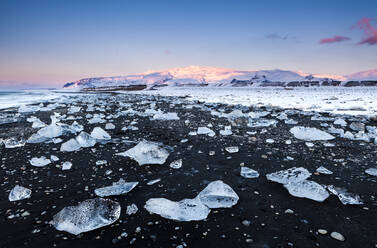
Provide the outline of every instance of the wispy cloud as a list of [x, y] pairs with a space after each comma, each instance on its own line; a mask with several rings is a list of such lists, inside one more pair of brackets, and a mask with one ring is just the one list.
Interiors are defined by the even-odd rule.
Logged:
[[287, 40], [289, 37], [289, 35], [287, 34], [283, 36], [284, 35], [280, 35], [276, 33], [272, 33], [265, 36], [267, 37], [265, 38], [270, 39], [274, 39]]
[[351, 39], [349, 37], [341, 36], [338, 35], [333, 37], [328, 38], [324, 38], [319, 41], [320, 44], [325, 44], [334, 43], [343, 42]]
[[364, 38], [357, 44], [366, 44], [373, 45], [377, 44], [377, 28], [373, 27], [371, 23], [373, 21], [377, 21], [377, 19], [367, 18], [361, 18], [354, 26], [354, 28], [357, 28], [363, 31], [364, 33]]

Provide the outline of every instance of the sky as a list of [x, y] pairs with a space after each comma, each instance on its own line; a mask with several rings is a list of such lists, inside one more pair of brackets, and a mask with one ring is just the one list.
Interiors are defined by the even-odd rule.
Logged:
[[244, 70], [277, 69], [299, 70], [303, 72], [345, 75], [364, 70], [377, 69], [377, 1], [366, 0], [352, 1], [347, 0], [317, 1], [289, 0], [281, 1], [201, 0], [153, 1], [135, 0], [86, 0], [45, 0], [0, 0], [0, 86], [29, 86], [58, 87], [67, 82], [89, 77], [124, 75], [191, 65], [223, 67]]

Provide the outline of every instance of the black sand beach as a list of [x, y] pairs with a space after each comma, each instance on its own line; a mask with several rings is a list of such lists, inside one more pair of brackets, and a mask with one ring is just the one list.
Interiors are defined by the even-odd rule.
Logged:
[[[279, 120], [276, 126], [254, 128], [248, 127], [246, 118], [227, 119], [211, 115], [210, 109], [216, 110], [224, 109], [226, 113], [238, 108], [246, 112], [270, 111], [265, 118], [276, 119], [276, 115], [284, 111], [277, 109], [260, 109], [194, 102], [184, 102], [184, 98], [131, 95], [98, 94], [89, 99], [99, 97], [101, 101], [82, 101], [80, 96], [71, 95], [75, 102], [71, 105], [83, 107], [79, 112], [72, 114], [88, 134], [95, 127], [105, 128], [105, 123], [88, 124], [85, 110], [87, 105], [103, 106], [104, 110], [89, 113], [116, 114], [120, 111], [130, 109], [143, 111], [154, 101], [157, 109], [178, 114], [181, 120], [153, 120], [149, 117], [124, 115], [110, 119], [115, 126], [115, 130], [106, 130], [112, 137], [111, 141], [73, 152], [60, 152], [60, 144], [48, 143], [28, 144], [15, 148], [0, 147], [0, 230], [0, 247], [178, 247], [261, 247], [377, 247], [377, 177], [366, 174], [364, 170], [377, 166], [377, 149], [374, 143], [337, 138], [331, 141], [336, 146], [326, 147], [322, 141], [314, 141], [314, 147], [308, 147], [304, 141], [295, 139], [289, 131], [293, 126]], [[94, 189], [113, 184], [121, 178], [130, 181], [138, 181], [139, 185], [126, 195], [107, 197], [120, 203], [122, 210], [119, 220], [112, 224], [77, 236], [55, 229], [50, 223], [56, 213], [66, 206], [72, 206], [84, 200], [95, 198]], [[180, 222], [166, 219], [156, 214], [151, 214], [143, 208], [149, 198], [163, 197], [175, 201], [187, 198], [194, 198], [211, 181], [220, 180], [232, 187], [239, 197], [238, 203], [231, 208], [213, 209], [205, 221]], [[343, 205], [336, 196], [332, 195], [322, 202], [292, 196], [282, 185], [267, 180], [264, 175], [293, 167], [303, 167], [313, 173], [310, 179], [320, 184], [337, 186], [360, 195], [363, 205]], [[131, 148], [142, 139], [164, 143], [173, 149], [164, 165], [140, 165], [132, 159], [115, 155]], [[5, 139], [12, 137], [28, 139], [36, 131], [26, 119], [32, 114], [48, 125], [54, 112], [63, 115], [67, 113], [68, 106], [48, 111], [21, 114], [17, 122], [0, 125], [0, 138]], [[296, 125], [325, 129], [320, 124], [333, 122], [310, 120], [314, 114], [305, 115], [298, 111], [288, 117], [300, 122]], [[8, 200], [9, 191], [17, 184], [33, 190], [30, 198], [12, 202]], [[30, 158], [56, 155], [60, 160], [41, 168], [30, 166]], [[211, 123], [216, 136], [199, 135], [191, 136], [187, 134]], [[259, 172], [259, 178], [247, 179], [240, 176], [240, 167], [244, 165]], [[135, 203], [139, 210], [135, 215], [126, 215], [126, 207]], [[180, 169], [170, 169], [169, 163], [180, 158], [184, 163]], [[377, 124], [362, 118], [348, 117], [347, 121], [360, 121], [373, 127]], [[314, 172], [321, 165], [332, 171], [333, 175], [325, 175]], [[220, 135], [218, 131], [232, 125], [232, 135], [226, 136]], [[67, 160], [73, 163], [71, 170], [62, 171], [61, 164]], [[336, 231], [344, 236], [344, 241], [336, 240], [329, 235]], [[229, 154], [224, 147], [239, 146], [239, 152]], [[120, 130], [134, 121], [138, 130]], [[0, 113], [16, 114], [17, 109], [8, 109]], [[72, 134], [59, 137], [65, 141], [76, 136]], [[160, 178], [160, 182], [147, 186], [148, 181]], [[96, 165], [98, 160], [106, 160], [108, 164]], [[74, 120], [60, 120], [70, 125]], [[326, 234], [318, 233], [319, 229], [327, 230]], [[265, 139], [273, 139], [275, 143], [267, 143]], [[129, 108], [120, 103], [131, 103]], [[284, 142], [289, 139], [293, 142], [289, 145]]]

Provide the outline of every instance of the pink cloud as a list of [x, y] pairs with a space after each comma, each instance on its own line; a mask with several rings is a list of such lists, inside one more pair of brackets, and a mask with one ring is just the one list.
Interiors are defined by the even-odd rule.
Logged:
[[376, 21], [377, 19], [365, 18], [363, 18], [359, 20], [354, 27], [354, 28], [358, 28], [364, 31], [364, 38], [357, 44], [366, 44], [373, 45], [377, 44], [377, 28], [374, 28], [371, 23], [371, 21]]
[[351, 39], [349, 37], [341, 36], [336, 36], [329, 38], [325, 38], [321, 39], [319, 43], [322, 44], [324, 44], [333, 43], [346, 41]]

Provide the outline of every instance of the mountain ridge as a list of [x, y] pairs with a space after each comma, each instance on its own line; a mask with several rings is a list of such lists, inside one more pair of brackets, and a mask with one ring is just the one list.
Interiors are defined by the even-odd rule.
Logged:
[[[347, 76], [316, 74], [311, 74], [298, 71], [276, 69], [272, 70], [258, 70], [252, 71], [204, 66], [187, 66], [173, 68], [166, 70], [150, 70], [143, 73], [133, 74], [124, 76], [102, 77], [85, 78], [65, 84], [62, 88], [69, 89], [84, 89], [120, 87], [128, 87], [144, 85], [146, 88], [150, 88], [162, 86], [183, 86], [187, 85], [196, 86], [232, 86], [259, 85], [268, 86], [268, 84], [280, 86], [281, 84], [285, 85], [291, 83], [306, 82], [312, 86], [312, 82], [318, 82], [318, 86], [324, 83], [329, 84], [336, 82], [356, 81], [369, 80], [377, 80], [377, 69], [354, 73]], [[242, 82], [242, 84], [236, 84]]]

